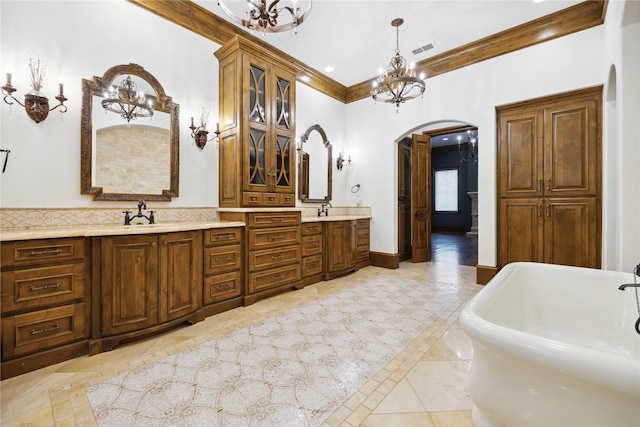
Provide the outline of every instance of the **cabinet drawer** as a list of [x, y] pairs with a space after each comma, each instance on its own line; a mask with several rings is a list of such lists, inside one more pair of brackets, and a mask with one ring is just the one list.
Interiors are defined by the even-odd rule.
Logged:
[[290, 194], [268, 193], [246, 192], [243, 195], [243, 205], [248, 207], [253, 206], [258, 207], [262, 206], [285, 207], [295, 207], [295, 196]]
[[6, 272], [2, 272], [1, 299], [2, 314], [13, 311], [37, 308], [65, 303], [84, 298], [85, 294], [85, 264], [73, 264], [58, 266], [35, 268]]
[[205, 248], [204, 253], [204, 274], [207, 275], [228, 271], [241, 268], [242, 262], [241, 245], [231, 245], [229, 246], [223, 246], [219, 247]]
[[322, 255], [313, 255], [315, 256], [306, 257], [302, 259], [302, 273], [303, 277], [307, 277], [319, 274], [322, 274], [323, 270], [322, 263]]
[[304, 257], [312, 255], [317, 255], [322, 253], [322, 244], [323, 239], [321, 234], [317, 235], [303, 236], [302, 241], [302, 256]]
[[369, 225], [370, 221], [369, 219], [358, 219], [356, 225], [358, 229], [364, 228], [369, 229]]
[[249, 250], [299, 244], [300, 242], [300, 226], [296, 227], [287, 227], [264, 229], [255, 229], [249, 231]]
[[216, 246], [227, 245], [241, 242], [242, 232], [240, 228], [230, 228], [228, 229], [223, 228], [219, 229], [213, 229], [205, 230], [204, 235], [204, 246]]
[[249, 294], [283, 285], [290, 283], [296, 282], [300, 280], [300, 264], [296, 264], [290, 266], [282, 267], [261, 272], [253, 273], [249, 274]]
[[366, 229], [357, 229], [357, 246], [368, 246], [370, 241], [369, 240], [369, 230], [368, 228]]
[[322, 232], [322, 223], [318, 222], [314, 222], [310, 223], [302, 223], [302, 236], [317, 234], [321, 234]]
[[2, 319], [2, 342], [3, 360], [7, 358], [44, 350], [53, 347], [69, 343], [80, 339], [85, 338], [85, 312], [84, 303], [69, 305], [32, 312]]
[[204, 278], [203, 304], [206, 305], [226, 300], [242, 295], [242, 291], [241, 272], [238, 271], [234, 272], [222, 274]]
[[3, 267], [33, 265], [40, 265], [53, 262], [58, 263], [67, 261], [80, 260], [84, 258], [84, 238], [67, 238], [65, 239], [52, 239], [25, 241], [3, 242], [1, 257]]
[[356, 254], [356, 261], [359, 262], [369, 260], [370, 256], [370, 252], [368, 247], [364, 248], [358, 248]]
[[300, 261], [300, 246], [298, 245], [286, 247], [250, 252], [248, 260], [250, 271], [259, 270], [289, 264]]
[[248, 224], [251, 227], [270, 227], [279, 226], [298, 225], [300, 222], [300, 212], [264, 212], [262, 213], [251, 213], [248, 215], [249, 219]]

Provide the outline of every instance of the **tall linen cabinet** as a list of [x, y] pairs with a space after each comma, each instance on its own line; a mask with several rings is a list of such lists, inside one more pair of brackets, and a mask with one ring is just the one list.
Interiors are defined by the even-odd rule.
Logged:
[[237, 35], [214, 54], [219, 59], [220, 98], [219, 109], [221, 130], [219, 148], [219, 207], [295, 207], [295, 84], [296, 70], [276, 55]]
[[602, 160], [601, 134], [602, 130], [602, 86], [575, 91], [523, 102], [497, 108], [498, 142], [498, 268], [511, 262], [527, 261], [601, 268]]

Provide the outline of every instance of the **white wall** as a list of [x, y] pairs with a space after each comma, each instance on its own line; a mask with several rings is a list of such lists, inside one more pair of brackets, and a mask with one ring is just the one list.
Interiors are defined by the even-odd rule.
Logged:
[[22, 107], [14, 103], [13, 117], [9, 119], [9, 105], [0, 102], [0, 148], [11, 150], [6, 173], [0, 175], [0, 205], [5, 208], [34, 207], [99, 207], [130, 206], [132, 202], [94, 202], [90, 196], [80, 195], [80, 134], [81, 80], [101, 76], [109, 68], [119, 64], [138, 63], [159, 80], [165, 91], [180, 107], [180, 196], [160, 206], [218, 206], [218, 159], [215, 144], [210, 141], [202, 152], [195, 145], [188, 129], [190, 116], [199, 117], [198, 107], [203, 104], [212, 104], [210, 126], [215, 126], [218, 108], [218, 63], [213, 53], [219, 46], [139, 7], [123, 0], [111, 1], [4, 1], [0, 3], [1, 36], [0, 79], [5, 83], [5, 73], [12, 72], [15, 95], [20, 101], [29, 88], [29, 53], [47, 61], [47, 81], [43, 90], [53, 104], [58, 91], [58, 78], [63, 77], [68, 110], [63, 116], [64, 125], [60, 125], [58, 110], [53, 111], [45, 121], [38, 124], [29, 119]]
[[413, 100], [401, 106], [398, 114], [394, 106], [379, 104], [367, 99], [348, 105], [348, 137], [359, 147], [360, 157], [366, 152], [367, 170], [376, 172], [359, 176], [363, 184], [364, 203], [372, 206], [374, 219], [372, 223], [372, 251], [397, 253], [397, 160], [397, 139], [423, 124], [444, 120], [458, 120], [479, 127], [479, 265], [496, 266], [496, 127], [495, 106], [566, 91], [603, 84], [605, 73], [602, 66], [605, 46], [603, 25], [591, 29], [499, 57], [428, 79], [424, 99]]

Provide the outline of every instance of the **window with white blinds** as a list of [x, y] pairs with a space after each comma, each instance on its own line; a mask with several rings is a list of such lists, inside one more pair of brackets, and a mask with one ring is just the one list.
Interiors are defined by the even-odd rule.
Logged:
[[458, 171], [457, 167], [452, 169], [445, 169], [435, 170], [434, 184], [435, 202], [435, 211], [442, 212], [458, 212]]

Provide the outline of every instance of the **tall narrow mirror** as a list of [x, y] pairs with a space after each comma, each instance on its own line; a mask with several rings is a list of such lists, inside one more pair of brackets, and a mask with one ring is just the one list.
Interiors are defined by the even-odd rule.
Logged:
[[171, 100], [155, 77], [137, 64], [112, 66], [102, 77], [95, 77], [91, 80], [83, 80], [83, 102], [81, 126], [81, 193], [93, 195], [94, 200], [130, 200], [169, 201], [178, 195], [179, 173], [179, 106]]
[[298, 195], [301, 202], [317, 203], [330, 201], [332, 196], [332, 146], [328, 140], [325, 132], [320, 125], [316, 124], [308, 128], [305, 133], [300, 136], [300, 142], [301, 146], [298, 161]]

